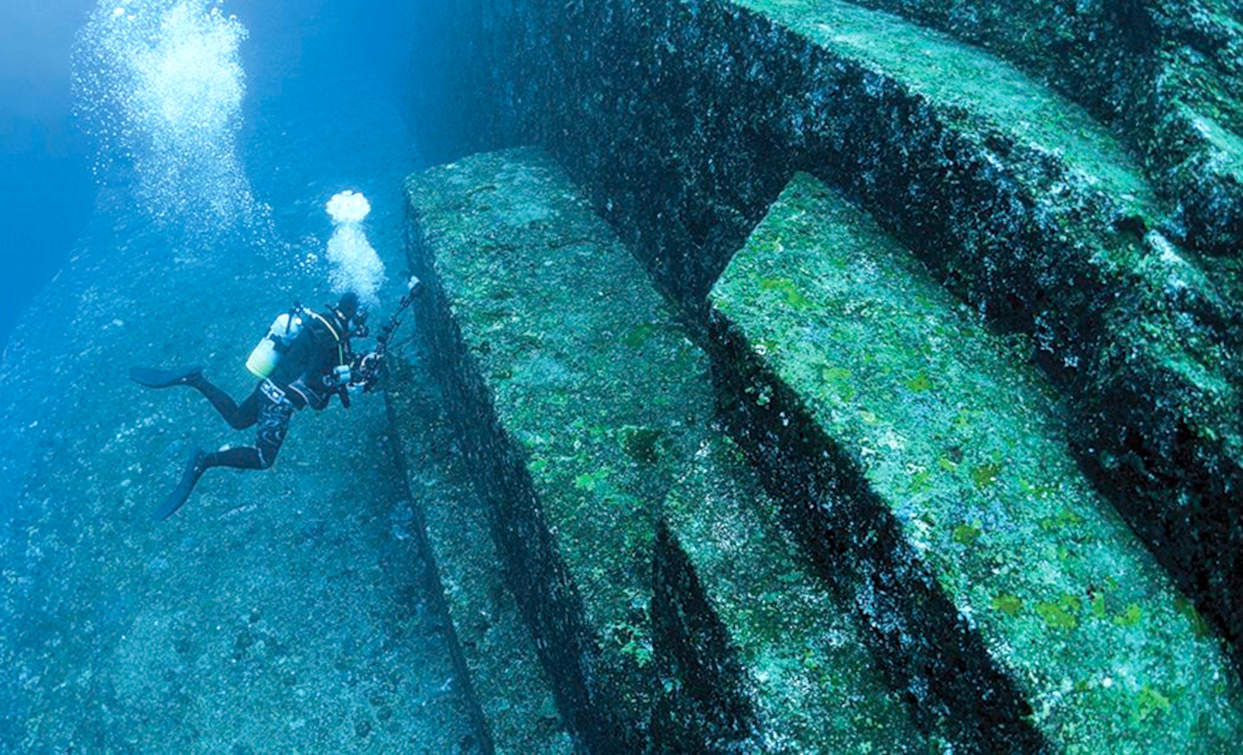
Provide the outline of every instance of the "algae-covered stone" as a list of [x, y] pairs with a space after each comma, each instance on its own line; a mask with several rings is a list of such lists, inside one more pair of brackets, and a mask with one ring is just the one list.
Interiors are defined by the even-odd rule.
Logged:
[[[948, 250], [962, 245], [963, 262], [946, 261], [968, 288], [1007, 315], [1005, 296], [1036, 288], [1046, 296], [1068, 297], [1056, 289], [1076, 275], [1089, 288], [1095, 281], [1089, 270], [1116, 261], [1120, 269], [1097, 275], [1145, 277], [1160, 299], [1164, 277], [1132, 270], [1135, 257], [1163, 259], [1136, 237], [1166, 219], [1167, 212], [1123, 143], [1080, 108], [993, 54], [891, 16], [833, 0], [754, 0], [632, 4], [616, 0], [571, 9], [552, 2], [491, 4], [485, 9], [454, 7], [429, 11], [428, 23], [439, 21], [447, 45], [478, 38], [491, 40], [479, 59], [450, 68], [461, 102], [438, 104], [464, 121], [460, 143], [520, 139], [541, 141], [557, 154], [625, 241], [680, 303], [693, 308], [784, 182], [786, 165], [799, 167], [848, 188], [902, 235]], [[1211, 317], [1198, 309], [1233, 311], [1209, 285], [1186, 281], [1203, 303], [1175, 304], [1212, 330]], [[1046, 309], [1024, 297], [1028, 317], [1049, 319], [1055, 329], [1065, 298]], [[1072, 270], [1063, 276], [1049, 269], [1054, 261]]]
[[1210, 253], [1236, 256], [1243, 243], [1243, 186], [1238, 169], [1243, 149], [1236, 135], [1243, 131], [1243, 30], [1228, 0], [1157, 0], [1146, 2], [1050, 4], [1039, 0], [977, 0], [947, 3], [942, 0], [860, 0], [861, 4], [887, 9], [990, 49], [1040, 76], [1114, 127], [1143, 162], [1164, 193], [1178, 203], [1188, 242]]
[[[647, 606], [650, 596], [650, 561], [658, 506], [673, 479], [669, 460], [687, 456], [688, 429], [706, 422], [711, 405], [705, 381], [683, 380], [682, 375], [706, 375], [705, 359], [680, 333], [634, 262], [578, 196], [554, 163], [532, 151], [478, 156], [413, 177], [407, 185], [418, 236], [412, 263], [431, 287], [421, 319], [434, 344], [433, 368], [440, 371], [475, 482], [492, 511], [493, 529], [515, 593], [543, 655], [568, 724], [590, 748], [636, 747], [657, 681], [651, 664], [652, 642]], [[634, 433], [651, 432], [658, 438], [637, 454]], [[624, 338], [633, 328], [650, 325], [643, 338]], [[635, 369], [635, 364], [660, 364], [664, 369]]]
[[[1236, 259], [1198, 256], [1171, 239], [1194, 235], [1190, 213], [1230, 225], [1240, 172], [1232, 128], [1219, 110], [1161, 123], [1162, 141], [1145, 146], [1103, 128], [1078, 107], [1040, 85], [1049, 68], [1035, 67], [989, 35], [974, 37], [992, 49], [974, 48], [897, 18], [829, 0], [562, 3], [542, 2], [444, 3], [422, 9], [454, 65], [444, 67], [454, 97], [427, 103], [427, 130], [453, 124], [437, 147], [450, 153], [479, 143], [540, 142], [553, 152], [660, 285], [699, 324], [707, 290], [796, 168], [805, 170], [842, 189], [923, 260], [946, 286], [986, 314], [994, 328], [1026, 334], [1033, 358], [1067, 397], [1078, 419], [1071, 431], [1076, 454], [1215, 628], [1231, 638], [1237, 662], [1243, 654], [1243, 513], [1235, 503], [1243, 486], [1243, 333]], [[1092, 2], [1054, 10], [1015, 0], [1015, 13], [995, 12], [1007, 35], [1053, 60], [1066, 27], [1048, 19], [1113, 14]], [[1170, 28], [1218, 29], [1220, 13], [1162, 13]], [[1136, 160], [1183, 151], [1190, 158], [1174, 157], [1187, 182], [1137, 167]], [[947, 7], [957, 31], [1004, 1]], [[1087, 24], [1065, 32], [1075, 45], [1110, 27]], [[1211, 153], [1182, 149], [1205, 134], [1222, 148]], [[1177, 7], [1182, 0], [1163, 0], [1134, 10]], [[921, 0], [875, 0], [905, 10]], [[994, 49], [1019, 62], [1025, 73], [1002, 61]], [[1212, 60], [1231, 60], [1224, 45]]]
[[[829, 594], [799, 567], [771, 526], [761, 532], [748, 526], [762, 519], [747, 507], [769, 508], [710, 425], [714, 403], [706, 355], [690, 342], [639, 266], [551, 160], [536, 150], [482, 154], [414, 176], [408, 181], [415, 272], [428, 283], [420, 318], [472, 478], [487, 505], [491, 531], [510, 586], [533, 636], [566, 724], [583, 746], [594, 751], [759, 749], [781, 751], [848, 749], [900, 751], [919, 742], [901, 706], [885, 691], [849, 623], [833, 618]], [[732, 574], [726, 558], [745, 543], [751, 574]], [[790, 589], [790, 610], [776, 617], [777, 594]]]
[[[744, 669], [757, 731], [744, 751], [781, 752], [868, 752], [889, 753], [929, 751], [923, 737], [913, 729], [895, 694], [883, 688], [846, 602], [831, 597], [783, 531], [779, 506], [762, 488], [737, 447], [725, 437], [710, 436], [687, 464], [683, 477], [671, 491], [665, 506], [673, 547], [682, 549], [714, 613], [726, 628]], [[678, 659], [689, 667], [696, 660]]]
[[[711, 291], [715, 329], [721, 341], [717, 376], [735, 401], [740, 433], [750, 451], [780, 477], [784, 490], [849, 551], [843, 560], [873, 579], [871, 600], [907, 590], [903, 580], [881, 581], [866, 572], [897, 573], [905, 566], [924, 573], [981, 641], [981, 648], [1032, 708], [1029, 721], [1049, 744], [1068, 751], [1170, 748], [1201, 752], [1221, 751], [1243, 736], [1240, 685], [1217, 639], [1203, 636], [1185, 614], [1179, 593], [1111, 507], [1094, 492], [1068, 452], [1050, 392], [1009, 344], [985, 331], [977, 316], [940, 289], [920, 265], [880, 231], [872, 220], [809, 176], [796, 177]], [[910, 621], [904, 632], [917, 633], [923, 616], [918, 607], [894, 615], [876, 614], [875, 623]], [[818, 492], [789, 477], [792, 473], [820, 480]]]
[[1156, 197], [1135, 162], [1113, 135], [1083, 110], [995, 56], [894, 16], [835, 0], [738, 0], [737, 5], [750, 8], [849, 60], [857, 61], [941, 107], [959, 107], [961, 119], [982, 118], [1021, 149], [1034, 149], [1050, 155], [1118, 205], [1118, 212], [1135, 215], [1149, 222], [1160, 219]]
[[[1220, 265], [1207, 266], [1154, 230], [1128, 238], [1160, 223], [1163, 213], [1152, 189], [1116, 139], [1078, 110], [995, 58], [892, 16], [829, 0], [743, 0], [745, 4], [894, 82], [942, 113], [962, 108], [954, 128], [989, 142], [1000, 137], [1007, 142], [1002, 159], [1019, 163], [1014, 175], [1036, 209], [1031, 221], [1060, 232], [1042, 249], [997, 248], [978, 236], [980, 258], [945, 262], [920, 238], [913, 246], [946, 275], [968, 279], [998, 322], [1030, 330], [1049, 373], [1068, 382], [1080, 419], [1073, 438], [1080, 455], [1127, 518], [1180, 583], [1192, 592], [1236, 647], [1243, 641], [1243, 585], [1236, 576], [1243, 567], [1243, 518], [1232, 501], [1243, 488], [1243, 397], [1240, 393], [1240, 319], [1236, 285], [1220, 278]], [[1066, 175], [1025, 167], [1051, 161], [1064, 167]], [[981, 219], [960, 231], [971, 235], [989, 226]], [[1088, 209], [1093, 205], [1111, 207], [1112, 217]]]
[[453, 452], [452, 434], [422, 357], [395, 355], [386, 397], [413, 508], [409, 520], [394, 523], [409, 537], [417, 537], [425, 543], [443, 590], [448, 615], [456, 634], [464, 682], [470, 685], [484, 717], [481, 728], [490, 733], [492, 752], [519, 755], [527, 753], [564, 753], [573, 751], [573, 743], [560, 720], [549, 683], [541, 667], [534, 643], [504, 582], [504, 569], [492, 540], [486, 507], [469, 483], [469, 475]]

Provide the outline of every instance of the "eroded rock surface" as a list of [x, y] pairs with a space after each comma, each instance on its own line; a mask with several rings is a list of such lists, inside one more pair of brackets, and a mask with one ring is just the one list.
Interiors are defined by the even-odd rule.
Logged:
[[[925, 678], [932, 700], [951, 709], [969, 701], [954, 685], [961, 673], [994, 707], [1016, 693], [1031, 710], [1023, 715], [1057, 751], [1178, 747], [1216, 751], [1241, 736], [1240, 689], [1223, 648], [1105, 499], [1096, 494], [1070, 454], [1051, 392], [1008, 344], [986, 332], [976, 315], [940, 289], [914, 259], [882, 234], [867, 217], [808, 175], [794, 179], [712, 290], [714, 330], [723, 345], [714, 368], [733, 406], [737, 431], [752, 456], [769, 470], [771, 486], [801, 512], [805, 543], [857, 582], [857, 603], [894, 650], [888, 661]], [[956, 717], [997, 716], [1005, 726], [1005, 711], [971, 704]], [[986, 720], [975, 746], [983, 747], [1000, 727]], [[953, 606], [950, 615], [937, 615], [942, 600]], [[959, 635], [952, 632], [954, 617], [963, 617]], [[1011, 729], [1006, 739], [1018, 743], [1022, 734]]]
[[[423, 129], [430, 149], [450, 156], [497, 144], [539, 143], [553, 153], [670, 299], [702, 327], [706, 293], [794, 171], [801, 168], [844, 192], [925, 263], [943, 285], [986, 315], [992, 328], [1023, 335], [1028, 358], [1041, 367], [1073, 409], [1070, 439], [1076, 457], [1212, 625], [1233, 642], [1237, 666], [1243, 644], [1243, 516], [1235, 502], [1243, 488], [1243, 328], [1237, 272], [1227, 233], [1209, 229], [1213, 220], [1229, 225], [1239, 206], [1233, 197], [1232, 44], [1238, 26], [1218, 4], [1165, 2], [1113, 9], [1089, 3], [1043, 15], [1036, 3], [877, 3], [906, 12], [907, 19], [836, 0], [633, 2], [512, 2], [427, 8], [426, 22], [446, 43], [425, 51], [444, 72], [445, 98], [427, 101], [442, 114]], [[1119, 95], [1074, 88], [1072, 80], [1127, 75], [1120, 50], [1143, 39], [1105, 33], [1133, 18], [1151, 19], [1161, 41], [1127, 54], [1166, 73], [1135, 73], [1136, 114], [1155, 106], [1161, 113], [1123, 117], [1110, 105]], [[1101, 74], [1070, 70], [1094, 39], [1101, 45]], [[1187, 105], [1206, 118], [1166, 117]], [[1156, 130], [1145, 136], [1135, 119]]]

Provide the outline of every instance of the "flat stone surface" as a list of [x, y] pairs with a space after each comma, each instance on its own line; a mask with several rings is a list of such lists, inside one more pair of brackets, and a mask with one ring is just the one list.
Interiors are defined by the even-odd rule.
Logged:
[[940, 32], [905, 21], [897, 16], [834, 0], [737, 0], [736, 4], [762, 14], [851, 59], [866, 61], [874, 70], [894, 78], [943, 107], [960, 107], [963, 117], [986, 118], [991, 126], [1009, 134], [1019, 143], [1030, 144], [1066, 163], [1101, 191], [1109, 193], [1125, 210], [1152, 220], [1160, 217], [1156, 198], [1139, 167], [1113, 135], [1076, 104], [1050, 90], [1005, 61], [980, 48], [965, 45]]
[[1203, 624], [1110, 506], [1092, 491], [1067, 451], [1050, 392], [1008, 345], [987, 333], [977, 317], [942, 291], [915, 260], [877, 229], [872, 220], [812, 178], [798, 175], [729, 266], [710, 294], [715, 313], [793, 395], [798, 405], [787, 408], [806, 415], [853, 463], [854, 470], [897, 521], [901, 536], [1031, 703], [1034, 725], [1057, 747], [1081, 752], [1121, 747], [1216, 751], [1243, 737], [1239, 685], [1216, 638], [1203, 635]]
[[[458, 422], [477, 482], [493, 506], [499, 547], [511, 570], [543, 581], [516, 587], [524, 613], [546, 612], [531, 625], [539, 646], [553, 649], [545, 659], [571, 721], [584, 710], [605, 709], [582, 736], [589, 746], [607, 747], [591, 729], [615, 718], [629, 747], [646, 735], [710, 738], [736, 731], [736, 716], [756, 719], [747, 745], [768, 751], [857, 749], [896, 752], [920, 742], [893, 694], [885, 691], [851, 623], [795, 558], [776, 525], [773, 508], [722, 436], [709, 426], [714, 403], [705, 355], [688, 340], [635, 261], [552, 161], [536, 150], [481, 154], [413, 176], [407, 184], [415, 226], [415, 263], [443, 303], [423, 317], [450, 387], [449, 412]], [[677, 633], [703, 591], [711, 611], [688, 622], [723, 627], [728, 649]], [[662, 519], [689, 561], [692, 576], [685, 575], [656, 541]], [[709, 732], [698, 734], [679, 712], [683, 695], [698, 695]], [[557, 645], [581, 642], [588, 657], [582, 669], [557, 655]], [[652, 711], [669, 709], [672, 731], [640, 732]], [[708, 689], [693, 692], [687, 664], [705, 669]], [[549, 540], [548, 552], [535, 545], [542, 536]], [[739, 680], [727, 669], [740, 662]]]
[[[1147, 166], [1148, 174], [1171, 204], [1176, 204], [1190, 244], [1211, 254], [1235, 258], [1243, 235], [1243, 188], [1237, 169], [1243, 150], [1235, 134], [1243, 132], [1243, 105], [1238, 97], [1243, 85], [1243, 27], [1230, 0], [1155, 0], [1138, 5], [1096, 4], [1051, 5], [1034, 0], [974, 0], [968, 3], [937, 0], [861, 0], [860, 4], [889, 10], [920, 24], [941, 29], [966, 42], [981, 45], [1020, 66], [1107, 120]], [[1237, 265], [1226, 259], [1204, 259], [1216, 278], [1231, 279], [1237, 292], [1240, 279]]]
[[[743, 0], [735, 3], [782, 24], [845, 60], [860, 64], [929, 102], [955, 130], [975, 135], [1008, 161], [1063, 165], [1077, 180], [1039, 177], [1039, 169], [1019, 178], [1039, 202], [1070, 192], [1111, 207], [1115, 222], [1125, 217], [1141, 218], [1148, 229], [1158, 228], [1169, 213], [1121, 142], [1084, 110], [990, 52], [890, 14], [835, 0]], [[1084, 315], [1108, 324], [1106, 339], [1133, 354], [1127, 360], [1134, 373], [1154, 383], [1170, 380], [1179, 386], [1169, 398], [1181, 420], [1215, 449], [1220, 463], [1236, 468], [1243, 459], [1243, 419], [1240, 415], [1238, 343], [1240, 306], [1228, 281], [1221, 280], [1192, 255], [1156, 230], [1149, 230], [1138, 243], [1115, 237], [1101, 225], [1109, 219], [1069, 212], [1058, 220], [1064, 231], [1085, 239], [1094, 235], [1101, 239], [1095, 249], [1083, 244], [1075, 252], [1082, 267], [1078, 282], [1090, 286], [1085, 277], [1114, 292], [1113, 301], [1097, 300]], [[1224, 148], [1239, 141], [1208, 119], [1197, 116], [1195, 130]], [[1038, 156], [1008, 154], [994, 143], [999, 134], [1020, 150], [1034, 149]], [[1116, 364], [1095, 368], [1104, 374], [1115, 370]], [[1072, 273], [1065, 284], [1074, 287], [1077, 279]]]

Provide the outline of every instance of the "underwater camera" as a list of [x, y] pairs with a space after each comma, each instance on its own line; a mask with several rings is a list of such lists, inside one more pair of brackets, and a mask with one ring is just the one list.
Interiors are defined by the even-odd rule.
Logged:
[[352, 385], [360, 386], [364, 392], [370, 392], [379, 386], [383, 361], [383, 355], [373, 351], [360, 355], [356, 355], [350, 367], [349, 380]]

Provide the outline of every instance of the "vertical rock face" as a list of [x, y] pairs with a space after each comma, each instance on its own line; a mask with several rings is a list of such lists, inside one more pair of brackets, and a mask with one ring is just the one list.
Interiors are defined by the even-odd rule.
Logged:
[[[810, 572], [777, 524], [776, 509], [737, 450], [711, 426], [714, 402], [706, 355], [689, 341], [638, 265], [551, 159], [536, 150], [516, 150], [475, 156], [410, 178], [412, 265], [428, 286], [419, 315], [465, 463], [485, 506], [499, 564], [532, 637], [565, 724], [578, 746], [592, 752], [679, 751], [919, 751], [926, 748], [899, 701], [879, 677], [846, 608]], [[437, 558], [446, 585], [463, 583], [461, 557]], [[476, 688], [496, 688], [496, 680], [482, 679]], [[499, 671], [477, 664], [477, 676]]]
[[707, 385], [684, 387], [667, 372], [633, 369], [634, 360], [658, 360], [681, 371], [706, 375], [706, 366], [670, 324], [656, 295], [643, 296], [643, 276], [549, 161], [527, 152], [480, 156], [412, 178], [408, 188], [416, 237], [412, 262], [417, 275], [430, 284], [421, 317], [474, 480], [491, 511], [492, 529], [512, 588], [539, 647], [569, 729], [589, 748], [617, 752], [637, 748], [656, 683], [650, 659], [652, 643], [647, 608], [656, 509], [672, 481], [670, 465], [657, 463], [661, 454], [684, 449], [686, 422], [703, 423]]
[[[915, 0], [885, 4], [939, 25], [970, 41], [985, 41], [1002, 56], [891, 15], [832, 0], [653, 2], [502, 2], [483, 5], [445, 3], [424, 10], [446, 44], [438, 49], [455, 102], [428, 100], [428, 125], [447, 154], [492, 144], [534, 141], [548, 147], [669, 297], [702, 328], [706, 292], [795, 169], [804, 169], [846, 193], [929, 266], [947, 288], [985, 313], [993, 327], [1024, 335], [1030, 356], [1068, 398], [1075, 418], [1070, 439], [1080, 462], [1214, 626], [1238, 646], [1243, 637], [1243, 519], [1235, 502], [1243, 488], [1242, 323], [1236, 260], [1216, 253], [1229, 246], [1238, 161], [1229, 88], [1234, 25], [1205, 3], [1180, 16], [1178, 2], [1077, 10], [1069, 27], [1056, 26], [1031, 3], [956, 3], [943, 13]], [[1149, 91], [1125, 115], [1122, 95], [1073, 88], [1072, 63], [1095, 39], [1101, 39], [1100, 65], [1122, 77], [1119, 91]], [[1048, 76], [1088, 107], [1086, 111], [1031, 76]], [[1135, 35], [1101, 40], [1110, 23]], [[1129, 79], [1123, 61], [1133, 54], [1142, 70]], [[1143, 116], [1160, 99], [1159, 111], [1190, 116]], [[1131, 121], [1157, 124], [1147, 137]], [[1110, 119], [1115, 131], [1096, 123], [1092, 114]]]
[[[891, 635], [897, 663], [934, 671], [927, 685], [935, 697], [948, 677], [937, 654], [967, 662], [964, 672], [973, 676], [971, 653], [984, 652], [1032, 708], [1027, 718], [1055, 749], [1150, 749], [1161, 746], [1223, 748], [1243, 734], [1239, 688], [1217, 639], [1202, 637], [1198, 618], [1105, 500], [1095, 494], [1065, 448], [1048, 391], [1007, 345], [984, 331], [977, 317], [943, 293], [913, 259], [876, 229], [870, 220], [810, 176], [797, 176], [717, 282], [711, 295], [715, 332], [723, 345], [714, 370], [733, 401], [738, 433], [787, 499], [806, 513], [804, 525], [811, 548], [840, 549], [862, 585], [858, 600], [886, 607], [873, 616], [878, 632]], [[946, 618], [930, 611], [943, 598], [979, 638], [958, 651], [914, 646], [910, 638], [935, 635]], [[992, 684], [983, 677], [970, 683], [982, 691]], [[963, 699], [945, 694], [949, 707]]]
[[490, 750], [499, 753], [561, 753], [573, 751], [573, 744], [557, 713], [551, 687], [539, 662], [536, 646], [505, 583], [501, 562], [493, 541], [487, 506], [469, 482], [469, 471], [455, 451], [454, 437], [423, 355], [403, 354], [392, 368], [391, 387], [386, 393], [391, 424], [398, 429], [397, 444], [414, 509], [406, 526], [423, 537], [441, 580], [446, 607], [458, 640], [461, 676], [479, 703], [483, 720], [479, 728], [490, 733]]

